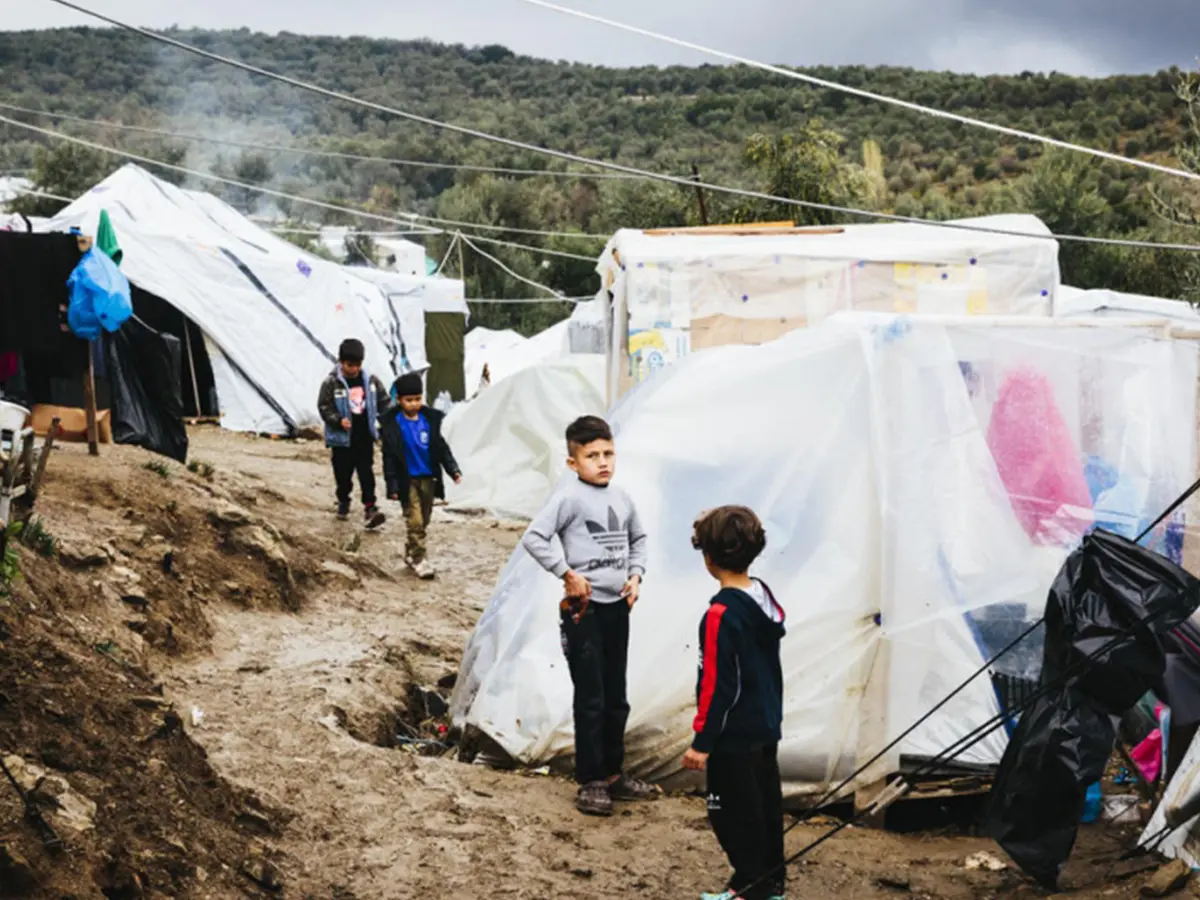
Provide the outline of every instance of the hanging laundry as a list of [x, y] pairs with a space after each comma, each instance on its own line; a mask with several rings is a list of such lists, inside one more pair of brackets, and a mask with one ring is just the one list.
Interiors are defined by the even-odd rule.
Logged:
[[119, 267], [124, 256], [118, 242], [115, 229], [106, 210], [102, 209], [99, 218], [95, 239], [95, 246], [112, 260], [115, 265]]
[[[81, 257], [75, 236], [67, 234], [34, 234], [0, 231], [0, 350], [57, 357], [63, 350], [62, 314], [59, 307], [66, 308], [69, 301], [67, 282]], [[73, 344], [74, 339], [65, 335]]]
[[1051, 382], [1045, 375], [1030, 368], [1017, 368], [1007, 373], [1001, 383], [988, 427], [987, 442], [1017, 518], [1031, 539], [1040, 544], [1073, 544], [1091, 525], [1092, 498], [1078, 452], [1067, 424], [1055, 399]]

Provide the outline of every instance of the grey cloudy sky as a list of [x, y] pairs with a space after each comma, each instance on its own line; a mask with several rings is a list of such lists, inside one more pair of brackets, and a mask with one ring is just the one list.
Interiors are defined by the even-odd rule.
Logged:
[[[1057, 70], [1082, 75], [1146, 72], [1174, 65], [1195, 69], [1200, 52], [1200, 0], [841, 0], [837, 3], [788, 0], [562, 0], [581, 9], [759, 60], [790, 64], [890, 64], [981, 73]], [[83, 0], [84, 5], [147, 26], [247, 27], [267, 32], [288, 31], [317, 34], [357, 34], [404, 39], [423, 37], [467, 44], [502, 43], [526, 55], [618, 65], [711, 62], [703, 56], [508, 0], [214, 0], [186, 5], [158, 0]], [[43, 0], [0, 0], [0, 28], [14, 30], [91, 23], [88, 19]]]

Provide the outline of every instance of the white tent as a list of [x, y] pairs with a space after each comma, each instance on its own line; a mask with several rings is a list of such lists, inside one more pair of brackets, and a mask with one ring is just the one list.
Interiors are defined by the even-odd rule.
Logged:
[[[511, 329], [499, 330], [482, 327], [474, 327], [464, 337], [464, 377], [468, 394], [472, 394], [480, 384], [483, 368], [487, 364], [491, 373], [490, 362], [504, 355], [526, 343], [528, 339]], [[497, 380], [493, 371], [492, 376], [493, 383]]]
[[[772, 586], [789, 612], [783, 655], [786, 688], [781, 768], [791, 791], [815, 791], [844, 776], [914, 721], [1041, 613], [1049, 582], [1090, 513], [1057, 495], [1029, 498], [1013, 475], [1014, 446], [1055, 463], [1078, 484], [1088, 455], [1110, 459], [1140, 485], [1134, 517], [1158, 510], [1192, 480], [1197, 360], [1193, 342], [1163, 340], [1161, 330], [1027, 318], [902, 318], [850, 315], [758, 347], [728, 346], [690, 356], [632, 392], [613, 414], [618, 450], [618, 481], [634, 495], [650, 537], [648, 574], [633, 625], [629, 667], [631, 714], [627, 741], [630, 766], [645, 775], [671, 777], [690, 738], [698, 619], [715, 588], [689, 544], [690, 524], [700, 509], [727, 503], [747, 503], [764, 518], [770, 545], [757, 570]], [[571, 755], [571, 687], [557, 632], [559, 585], [519, 549], [509, 561], [466, 649], [452, 706], [456, 723], [478, 729], [518, 762], [536, 765]], [[869, 782], [901, 769], [904, 758], [933, 756], [997, 711], [992, 685], [980, 678], [863, 777]], [[1007, 739], [996, 732], [964, 757], [965, 762], [995, 764]], [[1009, 656], [1001, 667], [1026, 676], [1040, 663], [1040, 647]], [[1031, 498], [1038, 510], [1035, 533], [1025, 513]], [[1037, 395], [1038, 414], [1013, 400]]]
[[695, 350], [730, 344], [760, 344], [797, 328], [813, 325], [836, 313], [851, 310], [889, 313], [1049, 315], [1058, 280], [1057, 245], [1046, 226], [1033, 216], [1009, 215], [961, 221], [976, 228], [1016, 232], [1018, 236], [913, 224], [881, 224], [802, 229], [757, 226], [649, 231], [622, 230], [613, 236], [596, 265], [602, 284], [598, 297], [611, 324], [607, 398], [611, 404], [653, 372]]
[[[407, 358], [411, 366], [401, 368], [423, 368], [426, 364], [461, 365], [461, 339], [469, 314], [462, 281], [438, 277], [416, 276], [379, 268], [353, 267], [351, 272], [377, 287], [382, 297], [382, 305], [373, 308], [373, 316], [382, 316], [387, 324], [383, 327], [396, 329], [396, 341], [402, 341], [401, 355]], [[440, 347], [430, 347], [428, 336], [428, 326], [431, 316], [455, 323], [448, 338], [440, 342]], [[465, 384], [465, 393], [469, 394], [475, 387], [468, 380]], [[434, 401], [436, 390], [431, 392], [429, 399]], [[452, 338], [453, 346], [448, 342]]]
[[1130, 319], [1158, 318], [1183, 324], [1200, 324], [1200, 314], [1192, 304], [1182, 301], [1130, 294], [1107, 290], [1085, 290], [1063, 285], [1057, 290], [1054, 306], [1054, 315], [1063, 318], [1075, 318], [1104, 317]]
[[455, 406], [445, 422], [445, 435], [464, 473], [462, 485], [447, 484], [447, 498], [451, 508], [481, 510], [504, 517], [531, 519], [566, 469], [565, 429], [576, 417], [605, 411], [601, 389], [604, 359], [594, 355], [580, 355], [525, 368], [487, 389], [469, 403]]
[[387, 382], [407, 365], [418, 369], [425, 365], [421, 298], [406, 302], [389, 297], [354, 270], [320, 259], [264, 230], [214, 196], [173, 186], [130, 164], [100, 183], [49, 221], [45, 230], [65, 230], [74, 226], [93, 235], [101, 210], [107, 210], [124, 253], [122, 268], [134, 286], [168, 303], [194, 326], [184, 335], [191, 353], [207, 353], [224, 428], [280, 434], [319, 423], [315, 405], [319, 385], [335, 364], [338, 346], [345, 337], [357, 337], [366, 345], [368, 369]]

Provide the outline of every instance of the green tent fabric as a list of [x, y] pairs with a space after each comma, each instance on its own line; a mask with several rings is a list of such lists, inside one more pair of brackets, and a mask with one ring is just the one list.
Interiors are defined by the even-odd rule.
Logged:
[[434, 402], [443, 390], [448, 392], [451, 400], [457, 402], [465, 399], [464, 348], [463, 341], [466, 317], [460, 312], [427, 312], [425, 316], [426, 334], [426, 354], [430, 367], [426, 382], [427, 399], [430, 403]]
[[114, 227], [106, 210], [101, 210], [94, 244], [119, 267], [123, 257], [123, 252], [119, 245]]

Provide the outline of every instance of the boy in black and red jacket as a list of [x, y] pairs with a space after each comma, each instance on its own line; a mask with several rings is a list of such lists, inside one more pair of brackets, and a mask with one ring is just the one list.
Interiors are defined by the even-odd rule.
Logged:
[[700, 624], [701, 657], [693, 744], [682, 759], [685, 768], [707, 771], [708, 810], [711, 825], [734, 870], [725, 893], [702, 895], [702, 900], [782, 900], [785, 888], [782, 794], [776, 749], [781, 738], [783, 684], [779, 645], [784, 634], [784, 611], [766, 584], [748, 574], [750, 566], [766, 547], [763, 525], [753, 511], [745, 507], [729, 506], [703, 513], [694, 523], [693, 546], [703, 552], [706, 568], [721, 586]]

